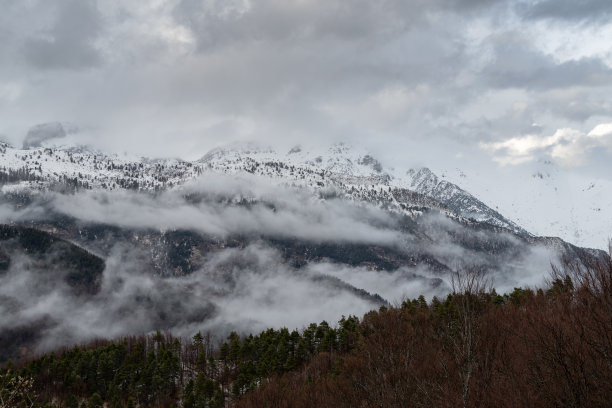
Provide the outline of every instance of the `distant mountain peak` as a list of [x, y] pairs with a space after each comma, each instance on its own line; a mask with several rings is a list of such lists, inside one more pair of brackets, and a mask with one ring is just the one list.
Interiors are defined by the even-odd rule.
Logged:
[[50, 141], [64, 138], [68, 135], [78, 133], [79, 130], [77, 126], [71, 123], [65, 122], [49, 122], [36, 125], [29, 129], [23, 141], [23, 149], [29, 149], [42, 147]]
[[237, 141], [218, 147], [212, 149], [199, 159], [198, 162], [205, 163], [215, 159], [220, 159], [231, 156], [267, 153], [275, 153], [274, 149], [267, 145], [252, 141]]
[[294, 154], [299, 153], [303, 150], [302, 149], [301, 145], [296, 145], [289, 150], [288, 154]]

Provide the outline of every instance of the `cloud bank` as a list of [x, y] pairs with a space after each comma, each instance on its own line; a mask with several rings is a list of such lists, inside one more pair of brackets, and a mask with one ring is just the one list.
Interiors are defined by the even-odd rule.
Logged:
[[274, 187], [262, 178], [246, 175], [236, 177], [208, 174], [180, 188], [163, 192], [155, 196], [127, 191], [106, 191], [102, 190], [86, 191], [76, 195], [53, 194], [52, 199], [53, 210], [85, 222], [115, 225], [131, 228], [166, 230], [173, 229], [186, 229], [221, 238], [241, 234], [259, 234], [316, 241], [341, 241], [393, 245], [404, 241], [410, 237], [393, 229], [394, 218], [387, 213], [372, 206], [357, 206], [342, 200], [321, 200], [307, 190], [285, 187]]
[[[16, 210], [9, 204], [2, 205], [0, 222], [51, 223], [57, 215], [76, 224], [59, 223], [69, 230], [75, 230], [73, 239], [85, 245], [96, 246], [96, 241], [79, 240], [86, 229], [98, 226], [115, 226], [127, 234], [117, 235], [105, 256], [106, 264], [99, 293], [85, 296], [76, 292], [61, 279], [51, 279], [24, 254], [11, 254], [11, 268], [0, 276], [0, 334], [34, 329], [34, 345], [41, 350], [103, 338], [165, 330], [180, 336], [190, 336], [199, 330], [223, 335], [231, 330], [246, 332], [284, 326], [295, 328], [323, 320], [335, 322], [343, 315], [361, 315], [387, 301], [393, 304], [421, 295], [443, 297], [450, 290], [449, 275], [435, 266], [441, 262], [453, 270], [476, 266], [486, 268], [497, 289], [502, 292], [520, 286], [541, 284], [557, 254], [543, 247], [529, 246], [510, 234], [484, 229], [469, 229], [441, 214], [434, 213], [420, 217], [413, 231], [400, 217], [368, 205], [360, 205], [340, 199], [321, 200], [311, 192], [286, 186], [273, 186], [256, 177], [244, 176], [233, 178], [208, 175], [184, 186], [155, 195], [131, 192], [84, 191], [69, 195], [50, 193], [34, 199], [31, 204]], [[150, 256], [160, 256], [157, 247], [127, 239], [131, 235], [152, 236], [163, 231], [193, 231], [201, 237], [245, 237], [234, 247], [217, 246], [202, 255], [203, 259], [191, 273], [178, 276], [154, 274], [144, 266], [151, 262]], [[367, 244], [425, 260], [420, 264], [387, 269], [338, 262], [328, 258], [316, 258], [298, 267], [282, 253], [285, 247], [268, 238], [279, 238], [324, 245]]]

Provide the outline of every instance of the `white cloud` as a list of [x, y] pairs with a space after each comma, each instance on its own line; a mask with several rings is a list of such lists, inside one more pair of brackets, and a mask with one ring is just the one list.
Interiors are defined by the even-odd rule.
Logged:
[[604, 123], [598, 125], [594, 128], [588, 133], [588, 136], [593, 137], [603, 137], [607, 138], [611, 136], [612, 136], [612, 123]]
[[[181, 188], [168, 191], [155, 197], [138, 193], [122, 191], [113, 192], [103, 191], [89, 191], [72, 196], [54, 195], [53, 205], [57, 211], [86, 222], [102, 223], [135, 228], [154, 228], [160, 230], [187, 229], [222, 238], [235, 234], [268, 234], [273, 236], [292, 237], [313, 241], [335, 241], [390, 244], [402, 242], [407, 237], [390, 228], [395, 221], [390, 215], [374, 207], [353, 205], [342, 200], [328, 200], [322, 202], [306, 191], [298, 191], [289, 188], [268, 186], [261, 178], [247, 175], [236, 178], [205, 173], [200, 179]], [[209, 199], [196, 204], [190, 203], [183, 195], [187, 191], [199, 196], [218, 198], [219, 202]], [[250, 206], [232, 205], [243, 199], [254, 202]]]
[[511, 138], [504, 141], [491, 143], [480, 143], [482, 148], [494, 154], [493, 159], [502, 165], [515, 165], [534, 160], [543, 156], [547, 156], [557, 160], [566, 167], [577, 167], [584, 164], [592, 150], [599, 148], [612, 148], [612, 123], [603, 123], [596, 126], [587, 134], [574, 129], [568, 128], [558, 129], [552, 136], [528, 135]]

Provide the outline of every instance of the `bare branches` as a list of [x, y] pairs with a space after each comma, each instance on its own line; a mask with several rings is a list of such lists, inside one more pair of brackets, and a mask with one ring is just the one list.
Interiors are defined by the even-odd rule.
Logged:
[[452, 273], [451, 278], [451, 287], [454, 294], [466, 294], [479, 295], [491, 292], [492, 288], [492, 282], [487, 276], [486, 271], [482, 268], [474, 266], [469, 268], [460, 269]]
[[33, 379], [17, 375], [13, 375], [10, 371], [0, 375], [0, 408], [13, 408], [20, 407], [29, 408], [34, 406], [35, 395], [33, 389]]

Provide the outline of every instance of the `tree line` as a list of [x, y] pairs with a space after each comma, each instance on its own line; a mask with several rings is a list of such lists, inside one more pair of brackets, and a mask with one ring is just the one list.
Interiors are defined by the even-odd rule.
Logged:
[[299, 369], [273, 378], [237, 402], [235, 406], [243, 408], [267, 406], [282, 407], [554, 407], [608, 407], [612, 398], [612, 263], [609, 258], [583, 259], [582, 263], [566, 262], [563, 268], [554, 268], [548, 287], [538, 290], [518, 288], [506, 295], [496, 294], [479, 271], [470, 271], [454, 280], [454, 291], [444, 300], [434, 299], [429, 304], [422, 298], [406, 301], [399, 307], [370, 312], [361, 320], [358, 345], [348, 353], [321, 352]]
[[31, 381], [32, 387], [22, 395], [13, 396], [12, 405], [3, 405], [0, 400], [0, 407], [18, 407], [23, 406], [80, 408], [111, 407], [166, 407], [181, 406], [186, 408], [227, 406], [272, 377], [294, 370], [319, 352], [339, 352], [351, 350], [357, 340], [358, 318], [351, 316], [342, 318], [335, 329], [324, 321], [319, 324], [311, 324], [301, 332], [284, 328], [279, 330], [269, 329], [256, 335], [240, 336], [234, 331], [217, 347], [209, 334], [196, 333], [191, 340], [182, 340], [160, 332], [150, 336], [128, 337], [113, 341], [99, 340], [85, 346], [77, 346], [14, 363], [10, 362], [0, 369], [0, 399], [14, 392], [9, 385], [22, 380]]

